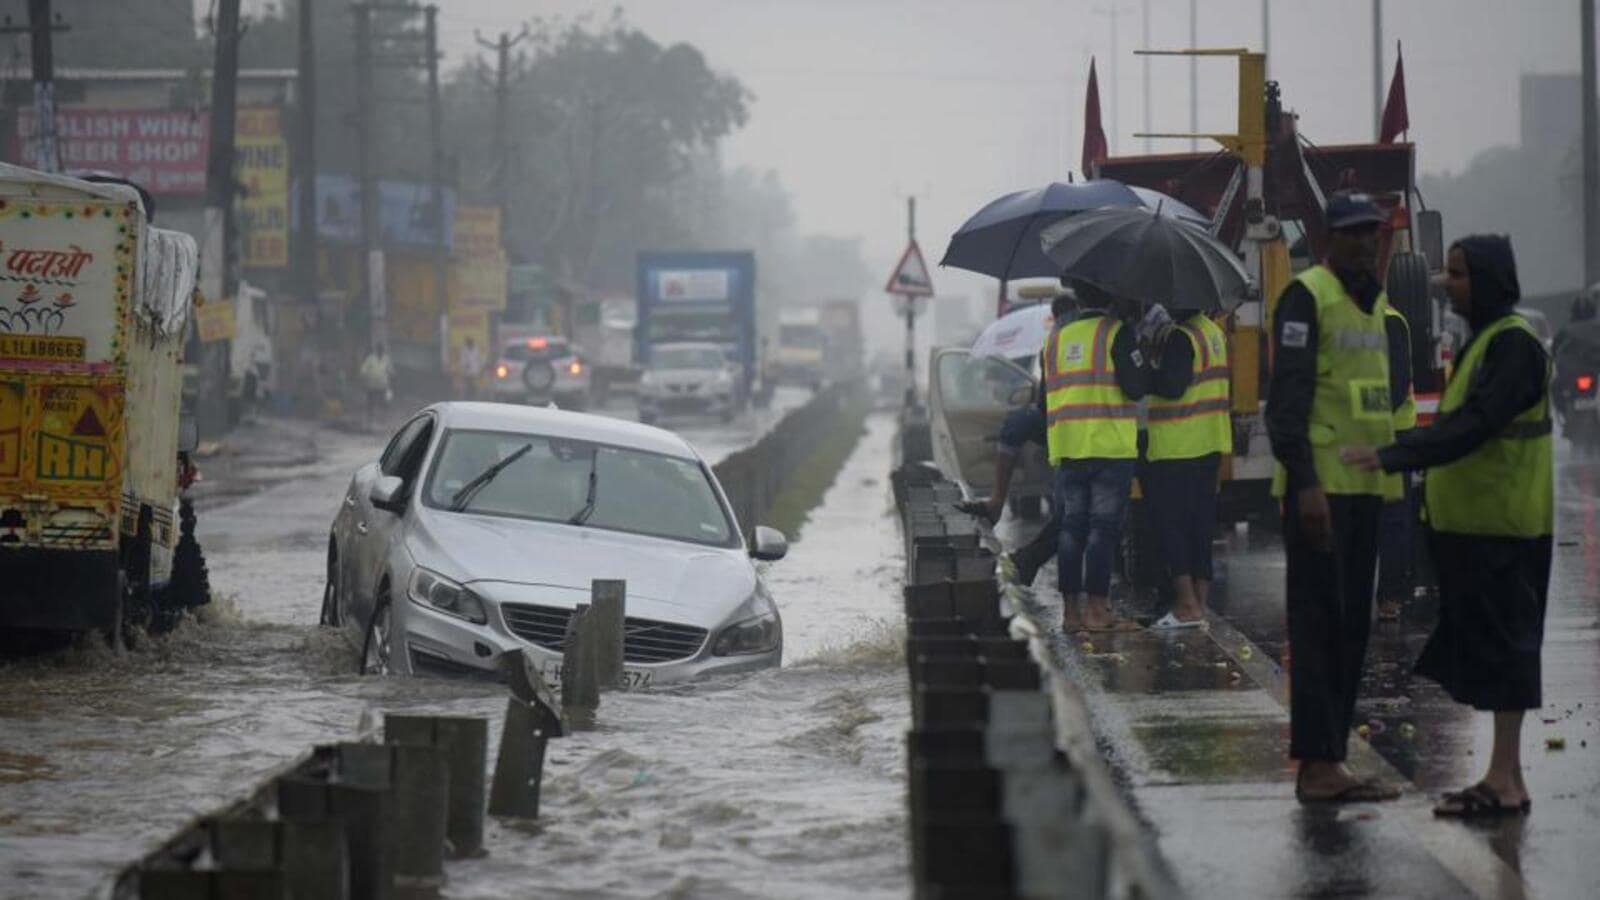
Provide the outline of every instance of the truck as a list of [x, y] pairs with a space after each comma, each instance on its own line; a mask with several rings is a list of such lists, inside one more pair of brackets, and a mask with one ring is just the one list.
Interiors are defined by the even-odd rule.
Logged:
[[246, 410], [258, 408], [269, 400], [275, 389], [276, 372], [273, 337], [275, 330], [274, 314], [268, 292], [241, 280], [234, 304], [235, 328], [230, 344], [230, 373], [229, 386], [230, 420], [238, 422]]
[[846, 380], [860, 377], [864, 371], [864, 345], [860, 322], [860, 304], [854, 299], [828, 300], [821, 305], [821, 325], [824, 335], [824, 362], [826, 371], [833, 380]]
[[633, 329], [635, 365], [642, 370], [650, 368], [654, 347], [665, 344], [710, 343], [720, 346], [737, 373], [738, 406], [748, 402], [757, 374], [756, 264], [752, 251], [712, 251], [640, 252], [637, 257], [636, 312]]
[[779, 320], [778, 339], [772, 369], [776, 382], [821, 389], [827, 370], [824, 356], [826, 337], [822, 322], [821, 310], [817, 306], [781, 309]]
[[579, 356], [592, 374], [595, 402], [601, 405], [613, 390], [630, 388], [636, 384], [639, 372], [634, 364], [634, 341], [635, 303], [632, 297], [607, 296], [581, 300], [574, 305], [570, 338], [579, 350]]
[[141, 191], [126, 183], [99, 183], [0, 164], [0, 389], [0, 614], [0, 637], [97, 631], [120, 644], [126, 622], [157, 631], [174, 623], [180, 611], [207, 601], [204, 561], [193, 538], [194, 512], [180, 493], [194, 473], [187, 457], [197, 439], [192, 423], [181, 416], [181, 352], [189, 323], [198, 261], [196, 244], [190, 236], [152, 226]]

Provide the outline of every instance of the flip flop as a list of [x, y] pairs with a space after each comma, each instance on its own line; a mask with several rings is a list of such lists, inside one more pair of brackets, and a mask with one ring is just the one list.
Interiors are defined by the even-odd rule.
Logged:
[[1519, 804], [1504, 804], [1498, 794], [1486, 784], [1482, 782], [1462, 790], [1444, 794], [1433, 810], [1434, 816], [1442, 818], [1477, 819], [1524, 815], [1531, 812], [1531, 799], [1525, 799]]
[[1208, 628], [1208, 623], [1203, 617], [1195, 620], [1180, 620], [1173, 612], [1169, 612], [1148, 627], [1152, 630], [1175, 630]]
[[1328, 796], [1307, 796], [1297, 784], [1295, 792], [1297, 801], [1304, 805], [1333, 805], [1389, 801], [1397, 799], [1402, 795], [1399, 789], [1375, 780], [1361, 780], [1348, 785], [1344, 788]]

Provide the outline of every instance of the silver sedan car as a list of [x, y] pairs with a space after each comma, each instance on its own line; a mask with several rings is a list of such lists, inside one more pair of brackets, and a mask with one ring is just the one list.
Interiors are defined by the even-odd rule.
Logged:
[[689, 444], [671, 432], [634, 423], [557, 410], [488, 403], [441, 403], [425, 409], [398, 430], [379, 459], [354, 473], [330, 535], [322, 622], [341, 627], [360, 647], [364, 673], [495, 675], [501, 653], [522, 648], [553, 683], [558, 677], [564, 635], [574, 606], [588, 602], [593, 579], [626, 580], [625, 663], [629, 687], [777, 666], [782, 658], [782, 624], [777, 610], [752, 560], [780, 560], [788, 549], [782, 533], [757, 527], [749, 548], [712, 470]]

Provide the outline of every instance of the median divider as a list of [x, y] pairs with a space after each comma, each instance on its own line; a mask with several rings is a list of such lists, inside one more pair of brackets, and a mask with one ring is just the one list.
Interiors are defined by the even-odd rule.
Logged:
[[1172, 879], [1100, 761], [1079, 692], [1052, 660], [1048, 633], [1000, 583], [992, 540], [977, 519], [957, 508], [963, 492], [928, 464], [906, 463], [893, 473], [891, 481], [906, 543], [905, 610], [907, 621], [906, 660], [911, 687], [912, 727], [906, 736], [910, 846], [916, 897], [1165, 898], [1178, 896]]

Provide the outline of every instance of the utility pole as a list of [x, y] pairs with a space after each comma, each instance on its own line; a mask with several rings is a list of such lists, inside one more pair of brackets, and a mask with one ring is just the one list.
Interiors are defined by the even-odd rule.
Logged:
[[318, 301], [318, 259], [317, 210], [315, 180], [317, 170], [315, 137], [316, 129], [316, 98], [314, 0], [299, 0], [297, 81], [296, 86], [297, 138], [298, 158], [295, 163], [297, 204], [300, 212], [296, 233], [295, 272], [300, 302], [314, 310]]
[[28, 0], [32, 78], [34, 118], [35, 159], [38, 169], [49, 173], [61, 170], [56, 138], [53, 60], [53, 32], [69, 30], [57, 18], [52, 17], [50, 0]]
[[509, 124], [509, 89], [510, 51], [531, 35], [525, 26], [516, 36], [501, 32], [496, 42], [485, 41], [480, 35], [474, 35], [480, 46], [496, 52], [495, 101], [494, 134], [494, 185], [501, 214], [501, 228], [503, 238], [511, 233], [510, 205], [508, 199], [511, 187], [512, 153]]
[[1581, 0], [1580, 14], [1582, 81], [1580, 93], [1582, 105], [1583, 173], [1583, 249], [1585, 289], [1600, 281], [1600, 170], [1600, 125], [1597, 121], [1600, 111], [1597, 107], [1595, 13], [1595, 0]]
[[[442, 111], [439, 78], [439, 58], [437, 24], [438, 6], [429, 4], [424, 10], [428, 97], [428, 111], [431, 154], [430, 202], [439, 237], [439, 245], [435, 248], [434, 263], [434, 290], [437, 307], [443, 315], [448, 313], [447, 283], [452, 235], [445, 234], [444, 197], [445, 157], [442, 133]], [[449, 370], [448, 345], [441, 354], [441, 370]]]
[[1373, 92], [1375, 135], [1381, 134], [1384, 99], [1383, 82], [1383, 57], [1382, 0], [1373, 0], [1372, 6], [1373, 49], [1372, 54], [1373, 76]]
[[1262, 52], [1266, 59], [1267, 70], [1265, 74], [1270, 81], [1270, 69], [1272, 57], [1270, 47], [1271, 30], [1270, 25], [1270, 0], [1262, 0], [1261, 26], [1262, 30]]
[[[1146, 135], [1153, 133], [1152, 120], [1150, 57], [1146, 54], [1142, 59], [1142, 79], [1143, 131]], [[1150, 50], [1150, 0], [1142, 0], [1142, 18], [1141, 49]], [[1152, 149], [1152, 139], [1147, 136], [1144, 140], [1144, 148], [1147, 155]]]
[[[905, 294], [906, 349], [905, 364], [907, 383], [905, 404], [907, 408], [913, 408], [917, 406], [916, 399], [915, 331], [916, 297]], [[908, 247], [914, 247], [916, 239], [916, 199], [914, 195], [907, 198], [908, 220]]]
[[370, 351], [379, 343], [387, 343], [387, 306], [383, 281], [383, 262], [378, 223], [378, 190], [373, 153], [374, 137], [372, 25], [372, 7], [367, 4], [353, 4], [351, 8], [355, 19], [355, 35], [357, 162], [360, 201], [361, 279], [367, 319], [366, 350]]
[[[1197, 56], [1189, 55], [1190, 104], [1190, 134], [1195, 135], [1199, 134], [1198, 112], [1198, 79]], [[1198, 49], [1198, 21], [1197, 0], [1189, 0], [1189, 49], [1193, 50]], [[1199, 148], [1198, 138], [1191, 138], [1191, 152], [1197, 152]]]
[[1109, 20], [1111, 47], [1111, 82], [1110, 131], [1108, 137], [1108, 151], [1115, 156], [1118, 148], [1118, 136], [1120, 132], [1118, 125], [1118, 113], [1120, 106], [1120, 81], [1118, 74], [1119, 43], [1117, 21], [1124, 11], [1119, 7], [1113, 5], [1109, 7], [1096, 7], [1094, 11], [1099, 15], [1107, 16]]
[[[219, 0], [213, 28], [215, 44], [207, 173], [207, 195], [201, 269], [205, 286], [203, 293], [209, 302], [231, 302], [237, 294], [239, 280], [234, 209], [237, 186], [234, 172], [240, 0]], [[229, 344], [224, 340], [205, 348], [197, 423], [202, 435], [214, 437], [223, 434], [228, 428]]]

